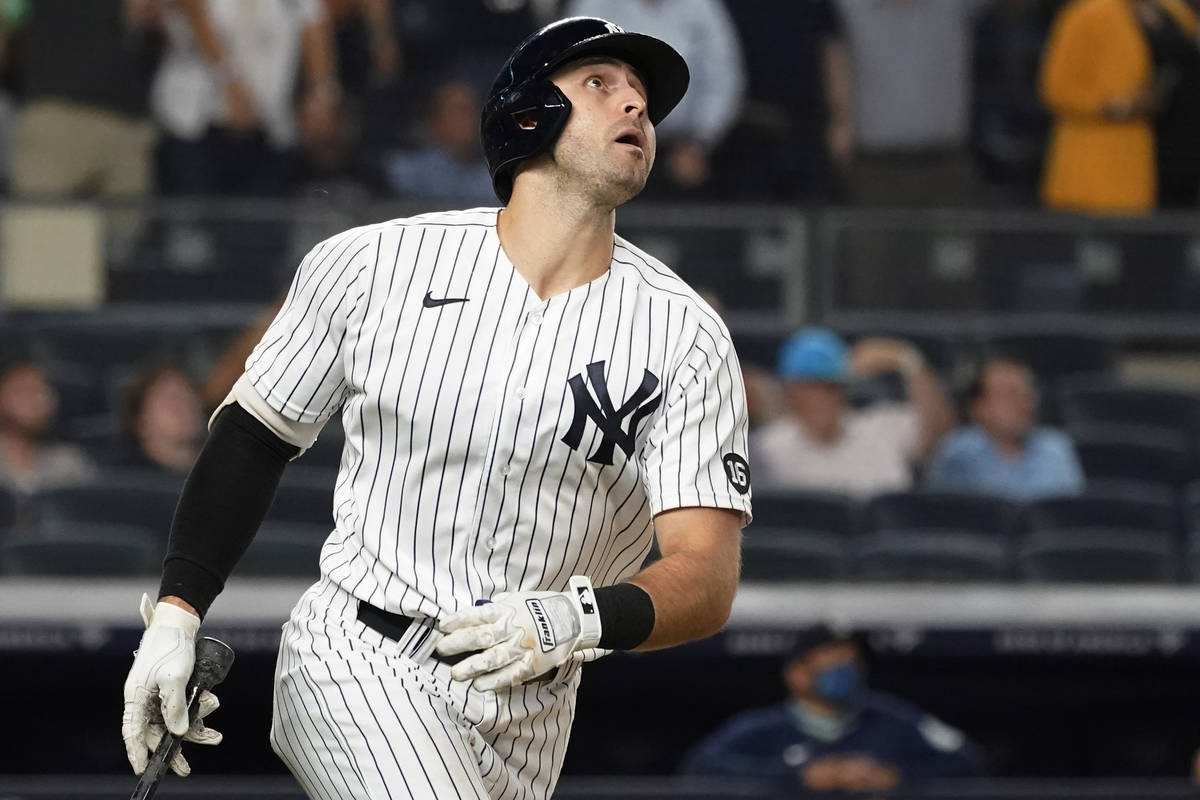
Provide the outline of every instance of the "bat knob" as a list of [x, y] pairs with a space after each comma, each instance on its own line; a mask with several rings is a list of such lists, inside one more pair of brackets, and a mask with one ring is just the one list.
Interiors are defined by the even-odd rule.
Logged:
[[209, 690], [223, 681], [227, 675], [234, 660], [234, 651], [229, 645], [212, 637], [203, 637], [196, 642], [195, 664], [191, 684], [201, 691]]

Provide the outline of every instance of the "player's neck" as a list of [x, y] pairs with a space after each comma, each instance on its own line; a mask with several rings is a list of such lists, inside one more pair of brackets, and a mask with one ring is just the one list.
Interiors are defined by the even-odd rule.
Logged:
[[497, 220], [497, 232], [505, 252], [517, 271], [541, 298], [545, 299], [591, 282], [608, 270], [611, 262], [616, 210], [597, 208], [581, 202], [575, 204], [559, 193], [516, 192]]

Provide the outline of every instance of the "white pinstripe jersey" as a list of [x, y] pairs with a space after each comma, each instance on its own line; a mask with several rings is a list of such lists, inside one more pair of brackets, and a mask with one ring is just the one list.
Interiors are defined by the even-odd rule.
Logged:
[[572, 574], [586, 574], [600, 587], [636, 573], [652, 545], [652, 515], [675, 507], [708, 506], [750, 512], [744, 387], [728, 331], [713, 311], [674, 272], [618, 237], [609, 271], [589, 283], [542, 301], [514, 268], [499, 245], [496, 208], [427, 214], [352, 229], [320, 243], [303, 260], [281, 311], [247, 362], [247, 376], [266, 401], [288, 419], [321, 422], [340, 408], [346, 437], [335, 493], [334, 530], [322, 549], [321, 572], [362, 601], [413, 616], [440, 616], [502, 591], [563, 590]]

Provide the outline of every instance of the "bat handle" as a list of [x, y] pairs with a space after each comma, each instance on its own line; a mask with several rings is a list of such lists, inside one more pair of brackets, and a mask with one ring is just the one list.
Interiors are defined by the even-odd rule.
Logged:
[[[209, 690], [224, 680], [234, 659], [233, 650], [226, 644], [210, 637], [203, 637], [196, 643], [196, 659], [192, 675], [186, 687], [186, 704], [189, 711], [189, 720], [193, 719], [196, 712], [196, 702], [201, 691]], [[173, 734], [166, 730], [131, 796], [131, 800], [150, 800], [156, 791], [160, 780], [165, 774], [182, 741], [182, 737]]]
[[165, 773], [171, 760], [181, 744], [182, 738], [168, 732], [165, 732], [138, 783], [130, 800], [150, 800], [154, 795], [162, 777]]

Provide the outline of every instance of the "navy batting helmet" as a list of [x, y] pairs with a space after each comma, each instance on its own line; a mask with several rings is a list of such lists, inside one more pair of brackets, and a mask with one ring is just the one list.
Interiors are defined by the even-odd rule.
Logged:
[[495, 191], [502, 202], [507, 203], [511, 197], [514, 171], [519, 162], [549, 149], [563, 129], [572, 108], [568, 99], [548, 77], [564, 63], [590, 55], [610, 56], [622, 60], [639, 72], [646, 84], [648, 118], [657, 125], [681, 100], [689, 84], [689, 71], [683, 58], [668, 44], [652, 37], [625, 31], [610, 22], [594, 17], [574, 17], [553, 22], [523, 41], [500, 69], [482, 110], [481, 137]]

